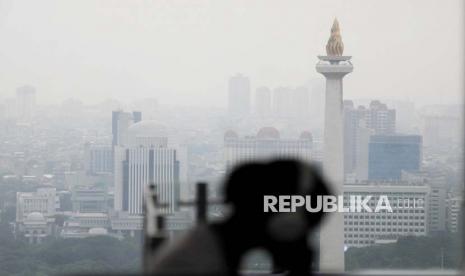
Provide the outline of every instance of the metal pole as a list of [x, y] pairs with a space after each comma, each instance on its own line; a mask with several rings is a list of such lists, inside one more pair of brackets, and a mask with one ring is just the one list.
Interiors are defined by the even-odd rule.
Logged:
[[196, 210], [197, 218], [197, 224], [206, 223], [207, 221], [207, 196], [208, 198], [207, 184], [205, 183], [197, 183], [196, 190], [196, 196], [197, 202], [196, 200], [197, 206]]

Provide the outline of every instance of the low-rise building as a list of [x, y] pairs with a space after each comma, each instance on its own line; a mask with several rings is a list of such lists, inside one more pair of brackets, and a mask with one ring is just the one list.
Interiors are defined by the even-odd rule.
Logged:
[[[367, 205], [374, 211], [370, 213], [362, 209], [362, 212], [348, 212], [344, 214], [344, 229], [345, 245], [349, 247], [359, 247], [368, 246], [384, 240], [389, 236], [389, 240], [393, 240], [398, 237], [411, 235], [416, 236], [424, 236], [428, 234], [428, 217], [430, 188], [427, 186], [411, 186], [379, 184], [369, 184], [365, 185], [344, 185], [344, 204], [348, 204], [351, 196], [372, 197]], [[379, 201], [381, 196], [386, 196], [392, 209], [392, 213], [385, 209], [375, 212], [375, 209]]]

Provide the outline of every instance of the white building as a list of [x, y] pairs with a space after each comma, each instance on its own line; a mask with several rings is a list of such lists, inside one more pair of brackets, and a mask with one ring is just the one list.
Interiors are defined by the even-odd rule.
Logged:
[[113, 172], [113, 156], [112, 147], [109, 145], [95, 145], [87, 144], [85, 147], [86, 166], [86, 170], [88, 174], [105, 174]]
[[419, 172], [402, 172], [402, 180], [403, 180], [409, 183], [422, 183], [429, 186], [431, 190], [430, 195], [429, 214], [429, 233], [437, 233], [447, 231], [447, 188], [446, 190], [447, 176], [442, 170], [427, 170], [423, 170]]
[[82, 186], [74, 186], [71, 192], [72, 209], [74, 212], [85, 213], [93, 213], [106, 212], [108, 208], [108, 197], [106, 189], [98, 188], [90, 186]]
[[297, 158], [304, 161], [310, 161], [312, 156], [312, 147], [313, 139], [311, 133], [303, 131], [299, 138], [291, 139], [282, 139], [278, 130], [272, 127], [264, 127], [258, 131], [257, 135], [252, 137], [248, 136], [241, 138], [233, 131], [227, 131], [224, 136], [224, 156], [226, 163], [226, 168], [229, 169], [242, 162], [251, 161], [258, 159], [281, 158]]
[[17, 118], [19, 123], [30, 123], [33, 118], [35, 110], [36, 104], [36, 91], [34, 87], [30, 86], [22, 86], [17, 89], [16, 94], [16, 112]]
[[113, 235], [110, 231], [110, 222], [109, 215], [105, 213], [73, 213], [66, 219], [59, 235], [63, 238], [82, 238], [99, 235], [110, 235], [120, 239], [121, 235]]
[[359, 247], [368, 246], [377, 243], [383, 243], [391, 241], [396, 241], [399, 236], [424, 236], [428, 234], [428, 229], [429, 225], [428, 218], [430, 187], [425, 185], [421, 186], [399, 185], [389, 185], [385, 183], [378, 184], [354, 185], [344, 185], [344, 195], [345, 203], [349, 201], [350, 196], [373, 196], [369, 202], [368, 206], [374, 210], [379, 200], [380, 196], [387, 196], [393, 212], [392, 213], [385, 210], [381, 212], [349, 212], [344, 214], [344, 233], [345, 245], [349, 247]]
[[453, 233], [457, 233], [460, 229], [460, 225], [462, 217], [462, 212], [463, 198], [461, 197], [452, 197], [447, 200], [447, 230]]
[[271, 91], [268, 87], [260, 87], [256, 89], [255, 98], [255, 104], [254, 102], [256, 114], [261, 117], [266, 117], [271, 115], [271, 106], [272, 102]]
[[56, 188], [50, 187], [41, 187], [43, 188], [38, 188], [36, 192], [17, 192], [16, 199], [16, 223], [22, 223], [27, 216], [31, 213], [36, 212], [40, 213], [47, 218], [50, 218], [54, 216], [56, 211], [59, 207], [59, 199], [56, 194]]
[[127, 145], [128, 141], [128, 130], [130, 126], [141, 121], [142, 117], [141, 112], [135, 111], [131, 113], [127, 112], [123, 112], [122, 110], [112, 111], [112, 145], [114, 146], [118, 145], [122, 146]]
[[53, 226], [54, 220], [50, 218], [46, 218], [42, 213], [38, 212], [32, 212], [27, 215], [22, 221], [22, 222], [18, 224], [19, 230], [21, 232], [25, 235], [24, 236], [30, 244], [38, 244], [42, 243], [43, 239], [52, 234], [53, 230]]
[[241, 116], [248, 115], [250, 111], [250, 82], [249, 78], [244, 76], [240, 74], [237, 74], [229, 79], [228, 88], [228, 111], [231, 116]]
[[142, 121], [133, 125], [128, 128], [128, 142], [126, 146], [116, 145], [114, 149], [114, 168], [115, 172], [114, 176], [115, 186], [115, 210], [127, 212], [133, 215], [142, 214], [143, 210], [143, 194], [147, 186], [152, 182], [156, 185], [159, 200], [168, 205], [160, 210], [163, 213], [171, 213], [175, 211], [177, 202], [179, 198], [179, 163], [175, 149], [168, 146], [168, 142], [167, 133], [164, 127], [159, 125], [153, 121]]

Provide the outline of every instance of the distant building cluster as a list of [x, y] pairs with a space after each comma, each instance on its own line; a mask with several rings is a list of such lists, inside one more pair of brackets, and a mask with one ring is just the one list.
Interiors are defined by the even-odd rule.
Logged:
[[[296, 158], [310, 162], [321, 162], [325, 153], [321, 125], [307, 122], [321, 105], [311, 102], [309, 87], [259, 87], [253, 91], [249, 78], [240, 74], [230, 78], [228, 85], [228, 108], [224, 112], [195, 117], [197, 110], [184, 117], [177, 108], [170, 109], [169, 116], [157, 113], [160, 106], [149, 102], [140, 104], [157, 120], [144, 120], [140, 111], [126, 112], [115, 104], [87, 107], [76, 101], [69, 101], [43, 115], [38, 112], [35, 87], [27, 86], [18, 88], [15, 97], [0, 102], [0, 170], [2, 183], [15, 183], [16, 187], [28, 187], [17, 192], [14, 201], [2, 203], [2, 213], [10, 206], [16, 210], [12, 228], [17, 237], [32, 243], [41, 243], [50, 238], [81, 238], [105, 234], [117, 238], [139, 235], [143, 228], [143, 205], [145, 192], [150, 182], [155, 185], [162, 206], [156, 211], [166, 216], [166, 225], [172, 236], [190, 227], [194, 222], [192, 209], [181, 206], [182, 199], [195, 197], [191, 185], [200, 179], [209, 182], [214, 196], [220, 196], [220, 184], [227, 172], [241, 162], [274, 158]], [[355, 106], [352, 101], [343, 101], [344, 196], [370, 194], [376, 197], [387, 194], [394, 202], [408, 200], [425, 202], [422, 209], [399, 208], [393, 213], [344, 213], [344, 243], [351, 248], [394, 242], [400, 237], [409, 235], [420, 236], [461, 231], [463, 201], [459, 168], [461, 151], [455, 130], [459, 120], [456, 113], [436, 107], [422, 109], [413, 116], [412, 105], [398, 103], [385, 103], [374, 100], [365, 105]], [[172, 123], [181, 120], [185, 127], [174, 131], [170, 130]], [[222, 208], [212, 207], [211, 216], [222, 217]], [[49, 120], [53, 116], [58, 116], [56, 120]]]
[[352, 101], [344, 101], [344, 169], [346, 178], [352, 178], [360, 181], [367, 180], [399, 180], [401, 176], [402, 171], [418, 171], [421, 167], [423, 138], [419, 135], [412, 135], [400, 134], [396, 132], [396, 110], [387, 108], [387, 105], [377, 101], [372, 101], [368, 108], [361, 106], [355, 108]]
[[292, 118], [297, 119], [308, 118], [310, 114], [310, 93], [307, 87], [301, 86], [294, 88], [281, 86], [271, 89], [265, 86], [261, 86], [256, 89], [254, 97], [252, 97], [251, 86], [249, 78], [243, 75], [239, 74], [229, 78], [228, 93], [228, 111], [230, 116], [236, 118], [256, 116], [259, 118]]

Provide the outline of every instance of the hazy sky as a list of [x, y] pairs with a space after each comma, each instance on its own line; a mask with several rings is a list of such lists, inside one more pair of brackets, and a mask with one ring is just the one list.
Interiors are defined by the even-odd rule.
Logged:
[[316, 56], [325, 53], [324, 49], [334, 17], [340, 20], [346, 55], [353, 55], [354, 72], [345, 78], [345, 98], [395, 98], [414, 101], [418, 104], [441, 103], [456, 103], [462, 101], [464, 77], [464, 0], [358, 0], [282, 1], [263, 0], [225, 1], [177, 0], [111, 1], [79, 0], [36, 1], [0, 0], [0, 99], [13, 96], [16, 87], [27, 84], [37, 87], [39, 103], [56, 103], [68, 98], [80, 98], [86, 103], [98, 102], [108, 98], [131, 101], [137, 98], [156, 97], [163, 103], [185, 103], [225, 105], [227, 77], [239, 72], [249, 76], [253, 87], [267, 85], [272, 87], [280, 85], [297, 86], [322, 77], [315, 72]]

